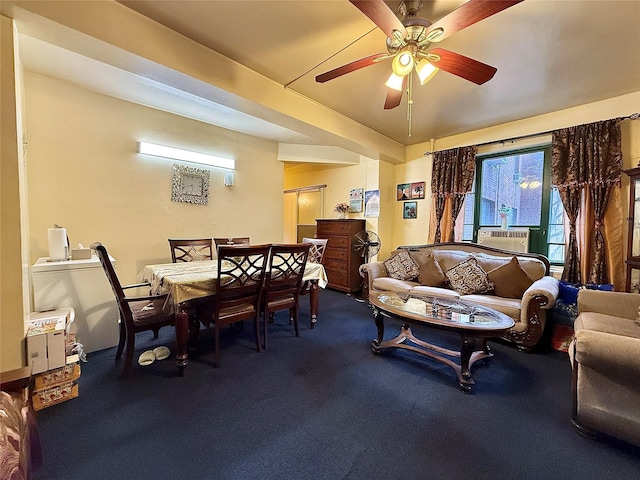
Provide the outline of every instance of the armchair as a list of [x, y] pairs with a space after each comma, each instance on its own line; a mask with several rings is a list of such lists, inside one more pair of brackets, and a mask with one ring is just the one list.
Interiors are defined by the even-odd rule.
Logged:
[[640, 384], [638, 380], [640, 376], [640, 326], [635, 320], [639, 315], [640, 294], [581, 289], [578, 295], [578, 316], [574, 324], [575, 335], [569, 350], [572, 367], [572, 422], [581, 434], [592, 437], [603, 434], [617, 438], [636, 445], [640, 445]]

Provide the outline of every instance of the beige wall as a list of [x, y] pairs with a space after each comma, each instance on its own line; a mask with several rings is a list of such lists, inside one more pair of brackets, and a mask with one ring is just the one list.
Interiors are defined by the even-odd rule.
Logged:
[[[173, 237], [251, 236], [254, 243], [282, 241], [283, 183], [283, 164], [277, 160], [277, 144], [84, 90], [69, 83], [29, 72], [26, 76], [26, 111], [28, 143], [28, 176], [31, 262], [48, 254], [47, 229], [56, 223], [66, 227], [71, 244], [102, 242], [117, 260], [120, 280], [132, 284], [144, 264], [171, 261], [167, 239]], [[211, 178], [209, 205], [171, 202], [172, 161], [143, 156], [136, 153], [137, 140], [145, 140], [236, 159], [235, 186], [232, 190], [224, 186], [223, 177], [226, 170], [210, 168]]]
[[[406, 163], [397, 165], [370, 160], [365, 169], [362, 164], [355, 166], [325, 166], [316, 164], [290, 167], [285, 170], [285, 184], [287, 188], [297, 188], [325, 182], [331, 187], [326, 190], [333, 193], [326, 198], [327, 216], [331, 216], [334, 203], [346, 200], [349, 190], [367, 182], [367, 189], [381, 188], [381, 219], [368, 219], [367, 227], [378, 232], [384, 244], [378, 258], [385, 258], [391, 250], [400, 245], [427, 243], [431, 209], [431, 199], [428, 194], [424, 200], [418, 200], [418, 219], [403, 219], [402, 213], [403, 201], [396, 201], [395, 192], [397, 184], [425, 181], [426, 192], [430, 192], [432, 162], [430, 155], [424, 156], [425, 152], [467, 145], [494, 142], [537, 134], [554, 129], [629, 115], [638, 111], [640, 103], [640, 92], [631, 94], [502, 125], [435, 140], [433, 146], [427, 143], [407, 147]], [[640, 164], [640, 120], [622, 122], [624, 169]], [[622, 205], [624, 218], [628, 210], [628, 178], [623, 176]], [[530, 140], [510, 141], [506, 148], [518, 148], [526, 145]], [[377, 171], [377, 184], [372, 174]], [[626, 228], [623, 228], [625, 235], [626, 246]]]
[[0, 153], [0, 216], [1, 220], [0, 237], [0, 372], [23, 367], [24, 327], [23, 288], [26, 277], [23, 266], [21, 236], [22, 227], [20, 199], [20, 191], [22, 167], [21, 162], [21, 144], [20, 105], [19, 97], [20, 87], [17, 83], [20, 77], [14, 62], [14, 29], [11, 21], [2, 15], [0, 19], [0, 43], [1, 47], [0, 64], [0, 131], [2, 139]]

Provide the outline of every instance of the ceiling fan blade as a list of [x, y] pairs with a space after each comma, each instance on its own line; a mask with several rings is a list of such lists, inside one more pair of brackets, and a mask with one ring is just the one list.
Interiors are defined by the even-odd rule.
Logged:
[[403, 24], [383, 0], [350, 0], [350, 2], [371, 20], [390, 38], [394, 38], [393, 32], [394, 30], [400, 32], [402, 40], [407, 36], [407, 32]]
[[391, 57], [385, 53], [379, 53], [355, 61], [316, 76], [316, 82], [323, 83], [343, 75], [374, 64]]
[[399, 91], [391, 88], [387, 88], [387, 94], [384, 106], [384, 109], [392, 109], [397, 107], [400, 103], [403, 95], [406, 89], [407, 79], [407, 75], [403, 79], [402, 90]]
[[[457, 32], [482, 20], [523, 1], [524, 0], [470, 0], [446, 16], [429, 26], [425, 33], [426, 37], [429, 38], [431, 33], [435, 36], [429, 41], [434, 42], [440, 41]], [[436, 35], [438, 30], [442, 30], [441, 35]]]
[[497, 70], [496, 68], [478, 61], [451, 51], [439, 48], [435, 48], [428, 53], [440, 56], [440, 60], [434, 60], [430, 55], [429, 61], [440, 69], [480, 85], [490, 80], [495, 74]]

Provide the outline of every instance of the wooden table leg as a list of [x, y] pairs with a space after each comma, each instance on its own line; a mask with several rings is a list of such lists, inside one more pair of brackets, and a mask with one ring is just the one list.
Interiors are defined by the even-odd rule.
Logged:
[[178, 368], [180, 377], [184, 376], [184, 370], [188, 362], [188, 351], [189, 329], [189, 315], [187, 311], [181, 309], [176, 312], [175, 319], [175, 326], [177, 350], [176, 361], [176, 365]]
[[318, 280], [311, 280], [309, 287], [310, 309], [311, 316], [310, 321], [310, 328], [313, 329], [317, 320], [318, 306], [319, 302], [318, 298], [319, 290]]
[[378, 347], [380, 346], [383, 340], [384, 334], [384, 323], [383, 316], [379, 309], [373, 307], [373, 316], [375, 323], [377, 331], [377, 337], [372, 343], [372, 349], [373, 353], [379, 353]]

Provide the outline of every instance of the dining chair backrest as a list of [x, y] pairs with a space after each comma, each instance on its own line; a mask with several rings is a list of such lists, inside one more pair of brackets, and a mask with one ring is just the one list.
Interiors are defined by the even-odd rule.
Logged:
[[173, 313], [165, 311], [164, 307], [167, 299], [167, 294], [157, 295], [138, 295], [127, 297], [125, 291], [131, 289], [147, 288], [151, 286], [147, 283], [140, 283], [129, 285], [122, 285], [116, 273], [106, 248], [99, 242], [91, 244], [90, 248], [96, 252], [113, 291], [120, 314], [120, 329], [119, 342], [116, 354], [116, 360], [120, 359], [123, 349], [125, 354], [125, 360], [121, 376], [126, 377], [129, 373], [135, 348], [135, 334], [144, 331], [152, 331], [157, 339], [159, 329], [164, 326], [173, 325], [175, 321]]
[[262, 308], [264, 316], [264, 346], [267, 347], [268, 329], [268, 323], [272, 323], [274, 311], [289, 309], [289, 320], [293, 322], [296, 336], [299, 336], [298, 319], [298, 306], [303, 278], [311, 244], [307, 243], [299, 244], [272, 244], [268, 271], [266, 275], [263, 305]]
[[312, 245], [309, 250], [308, 261], [312, 263], [322, 263], [328, 239], [324, 239], [310, 238], [305, 237], [302, 239], [302, 243], [307, 243]]
[[90, 246], [96, 253], [110, 284], [120, 311], [121, 315], [130, 317], [131, 313], [129, 306], [123, 303], [123, 299], [126, 297], [124, 291], [116, 273], [106, 248], [101, 243], [97, 242]]
[[220, 341], [220, 330], [222, 326], [246, 320], [253, 319], [256, 344], [256, 349], [260, 352], [261, 346], [259, 328], [259, 317], [266, 270], [268, 265], [270, 244], [249, 246], [221, 245], [218, 249], [218, 275], [215, 281], [215, 293], [213, 301], [213, 314], [215, 345], [215, 367], [219, 367]]
[[250, 245], [250, 237], [220, 237], [218, 238], [214, 238], [215, 246], [216, 244], [216, 249], [221, 246], [226, 245], [226, 246], [233, 245]]
[[250, 246], [223, 245], [218, 248], [218, 276], [216, 280], [216, 302], [219, 308], [231, 306], [236, 301], [245, 302], [252, 296], [261, 295], [269, 256], [270, 244]]
[[208, 260], [213, 260], [213, 242], [212, 238], [204, 238], [202, 239], [168, 239], [170, 246], [173, 263], [180, 262], [186, 262]]
[[265, 284], [265, 302], [280, 296], [287, 295], [299, 292], [304, 272], [310, 249], [310, 244], [301, 243], [303, 244], [273, 244], [271, 248], [271, 252], [268, 271]]

